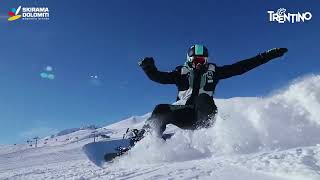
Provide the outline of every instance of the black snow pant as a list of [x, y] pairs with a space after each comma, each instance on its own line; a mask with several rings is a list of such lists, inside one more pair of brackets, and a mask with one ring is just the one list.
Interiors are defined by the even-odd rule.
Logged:
[[144, 130], [149, 131], [151, 130], [161, 136], [165, 130], [167, 124], [172, 124], [182, 129], [186, 129], [193, 130], [200, 128], [208, 128], [213, 124], [212, 120], [217, 112], [217, 108], [212, 97], [206, 94], [202, 94], [194, 98], [194, 103], [190, 104], [182, 105], [160, 104], [155, 107], [150, 118], [148, 119], [143, 127]]

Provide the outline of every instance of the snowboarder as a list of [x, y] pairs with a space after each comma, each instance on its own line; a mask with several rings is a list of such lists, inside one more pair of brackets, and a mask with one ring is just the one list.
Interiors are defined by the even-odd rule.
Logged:
[[215, 88], [219, 81], [224, 79], [243, 74], [271, 60], [282, 56], [288, 51], [287, 48], [275, 48], [259, 54], [251, 58], [240, 61], [231, 65], [218, 66], [215, 64], [207, 62], [209, 57], [208, 49], [203, 45], [196, 44], [190, 47], [187, 53], [187, 60], [183, 65], [176, 67], [172, 72], [161, 72], [156, 68], [153, 57], [145, 57], [139, 64], [148, 77], [153, 81], [163, 84], [174, 84], [177, 86], [178, 90], [177, 102], [173, 104], [160, 104], [155, 107], [150, 118], [149, 117], [142, 129], [136, 135], [135, 140], [140, 140], [146, 131], [154, 130], [160, 137], [165, 130], [167, 124], [173, 124], [180, 128], [194, 130], [198, 128], [206, 128], [211, 126], [213, 118], [217, 112], [217, 108], [213, 99]]

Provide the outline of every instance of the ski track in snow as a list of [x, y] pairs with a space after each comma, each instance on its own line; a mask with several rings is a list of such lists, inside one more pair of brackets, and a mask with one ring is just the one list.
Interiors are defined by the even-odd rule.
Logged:
[[[175, 132], [174, 136], [166, 142], [149, 135], [140, 142], [127, 154], [111, 163], [105, 163], [103, 168], [97, 167], [88, 160], [82, 150], [82, 146], [92, 141], [92, 129], [84, 129], [52, 138], [40, 139], [38, 148], [31, 147], [27, 144], [9, 145], [0, 145], [0, 179], [77, 179], [81, 180], [88, 179], [208, 179], [226, 180], [230, 179], [245, 180], [250, 179], [273, 180], [320, 180], [320, 170], [320, 79], [320, 75], [312, 75], [295, 80], [286, 88], [278, 91], [268, 97], [258, 98], [244, 98], [220, 99], [216, 100], [219, 110], [219, 115], [213, 128], [194, 131], [186, 131], [170, 126], [167, 131]], [[150, 116], [150, 113], [143, 116], [136, 116], [96, 130], [100, 132], [104, 132], [112, 138], [121, 138], [127, 127], [134, 128], [140, 128], [146, 118]]]

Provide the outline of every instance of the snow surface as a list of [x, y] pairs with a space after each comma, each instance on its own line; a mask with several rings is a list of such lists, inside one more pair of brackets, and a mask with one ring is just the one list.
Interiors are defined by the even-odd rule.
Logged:
[[[0, 179], [114, 179], [210, 179], [225, 180], [230, 179], [245, 180], [249, 179], [274, 180], [320, 180], [320, 75], [312, 75], [296, 80], [284, 89], [278, 90], [269, 96], [260, 98], [256, 97], [243, 98], [221, 99], [216, 100], [219, 110], [219, 114], [214, 128], [193, 131], [183, 130], [170, 126], [169, 131], [174, 131], [175, 135], [166, 142], [149, 135], [141, 141], [126, 155], [117, 159], [112, 163], [106, 163], [103, 168], [99, 168], [89, 161], [82, 150], [82, 146], [93, 141], [93, 132], [96, 134], [103, 133], [114, 139], [121, 138], [127, 127], [134, 128], [140, 128], [151, 113], [141, 116], [136, 116], [99, 129], [83, 129], [57, 136], [40, 139], [37, 148], [24, 144], [0, 146]], [[98, 137], [98, 141], [105, 140]]]

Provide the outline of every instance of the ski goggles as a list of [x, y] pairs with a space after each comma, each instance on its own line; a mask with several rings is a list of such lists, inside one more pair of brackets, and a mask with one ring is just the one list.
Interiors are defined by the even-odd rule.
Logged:
[[208, 61], [208, 57], [194, 56], [192, 57], [190, 57], [190, 59], [192, 63], [198, 65], [196, 64], [201, 64], [202, 65], [207, 63]]

